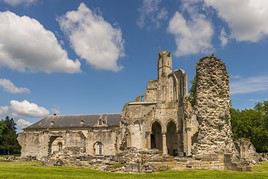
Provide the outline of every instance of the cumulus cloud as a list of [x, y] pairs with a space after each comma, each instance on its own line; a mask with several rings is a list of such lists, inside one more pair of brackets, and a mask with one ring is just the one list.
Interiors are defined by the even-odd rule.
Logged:
[[1, 87], [7, 92], [15, 94], [25, 93], [29, 93], [31, 92], [30, 89], [22, 87], [17, 87], [14, 83], [7, 79], [1, 79], [0, 77], [0, 87]]
[[31, 125], [32, 123], [26, 120], [23, 119], [19, 119], [15, 121], [17, 125], [18, 128], [23, 129]]
[[6, 106], [0, 106], [0, 117], [1, 119], [6, 117], [7, 116], [12, 117], [16, 123], [20, 130], [30, 125], [32, 123], [27, 120], [27, 119], [36, 118], [42, 118], [47, 116], [48, 114], [49, 116], [49, 110], [48, 110], [44, 107], [38, 105], [38, 104], [24, 100], [23, 101], [11, 100], [9, 104]]
[[26, 100], [21, 101], [11, 100], [10, 103], [9, 109], [12, 113], [17, 115], [18, 116], [35, 117], [44, 117], [48, 115], [49, 113], [49, 111], [45, 108], [34, 103], [32, 103]]
[[161, 5], [162, 0], [143, 0], [142, 5], [138, 10], [139, 12], [139, 17], [137, 21], [137, 25], [141, 28], [142, 28], [148, 24], [153, 24], [157, 27], [159, 27], [162, 21], [167, 19], [168, 12], [166, 8], [162, 6]]
[[267, 91], [268, 89], [268, 75], [266, 75], [261, 76], [256, 76], [243, 78], [243, 77], [238, 78], [231, 81], [231, 93], [232, 95], [239, 94], [244, 94], [256, 92]]
[[226, 21], [229, 26], [232, 33], [232, 37], [238, 41], [245, 41], [256, 42], [268, 36], [268, 25], [267, 21], [268, 17], [268, 1], [264, 0], [226, 0], [222, 1], [218, 0], [203, 0], [208, 7], [212, 7], [216, 10], [219, 17]]
[[64, 15], [58, 19], [59, 24], [62, 30], [68, 37], [70, 41], [72, 47], [78, 56], [86, 60], [90, 64], [97, 69], [109, 70], [116, 71], [120, 70], [121, 66], [117, 64], [119, 58], [124, 55], [124, 51], [122, 33], [120, 28], [114, 27], [101, 16], [94, 12], [83, 3], [81, 3], [77, 10], [69, 11]]
[[9, 105], [7, 106], [0, 106], [0, 115], [2, 116], [9, 115], [12, 117], [44, 117], [48, 115], [49, 113], [49, 111], [44, 107], [38, 105], [38, 104], [30, 102], [26, 100], [20, 101], [15, 100], [11, 100]]
[[184, 17], [183, 14], [177, 11], [174, 15], [169, 21], [168, 32], [175, 36], [175, 41], [177, 46], [175, 56], [182, 56], [187, 55], [207, 52], [212, 51], [213, 47], [211, 43], [212, 37], [214, 32], [212, 24], [207, 20], [205, 16], [198, 12], [198, 10], [195, 6], [194, 1], [183, 1], [183, 5], [182, 9], [187, 13], [189, 17], [187, 18]]
[[47, 30], [36, 20], [27, 16], [20, 16], [8, 11], [0, 12], [0, 66], [7, 67], [19, 71], [45, 72], [47, 73], [58, 72], [75, 73], [80, 71], [80, 63], [78, 60], [74, 61], [68, 58], [67, 52], [62, 48], [55, 36], [51, 31]]
[[36, 3], [38, 0], [0, 0], [1, 1], [6, 3], [12, 6], [15, 6], [23, 4], [24, 5], [28, 5]]

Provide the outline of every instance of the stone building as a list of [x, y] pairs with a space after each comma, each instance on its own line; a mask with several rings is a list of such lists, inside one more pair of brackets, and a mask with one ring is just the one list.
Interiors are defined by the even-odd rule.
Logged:
[[28, 157], [35, 157], [39, 159], [59, 153], [67, 153], [71, 155], [81, 154], [94, 155], [115, 155], [118, 150], [119, 142], [120, 125], [121, 115], [119, 114], [105, 114], [101, 115], [73, 116], [56, 116], [58, 115], [49, 116], [24, 129], [24, 132], [19, 134], [18, 139], [19, 143], [22, 147], [21, 152], [21, 157], [25, 158]]
[[201, 158], [213, 154], [237, 153], [232, 139], [230, 119], [229, 80], [228, 74], [224, 63], [220, 60], [213, 56], [203, 57], [197, 65], [196, 78], [196, 95], [193, 107], [190, 102], [188, 92], [187, 75], [183, 69], [173, 70], [171, 53], [167, 51], [163, 51], [159, 53], [157, 67], [157, 79], [148, 81], [144, 95], [136, 97], [134, 101], [128, 103], [124, 106], [121, 114], [111, 114], [80, 116], [59, 116], [55, 115], [47, 117], [28, 127], [18, 136], [18, 141], [22, 147], [21, 156], [26, 157], [31, 156], [39, 159], [59, 153], [82, 154], [94, 156], [104, 155], [105, 156], [115, 155], [120, 152], [133, 147], [143, 150], [152, 149], [158, 149], [163, 155], [180, 156], [191, 156]]
[[186, 120], [184, 112], [186, 105], [185, 101], [188, 94], [187, 82], [188, 82], [187, 76], [184, 70], [180, 69], [173, 71], [172, 64], [172, 58], [170, 52], [164, 51], [159, 54], [158, 63], [158, 74], [157, 79], [148, 81], [144, 96], [137, 97], [135, 101], [126, 104], [123, 109], [122, 116], [122, 122], [125, 126], [121, 126], [124, 130], [125, 135], [124, 136], [123, 141], [127, 147], [135, 147], [145, 149], [156, 148], [163, 152], [163, 154], [176, 155], [191, 155], [191, 146], [192, 142], [191, 140], [193, 135], [197, 130], [198, 124], [195, 118], [191, 117]]

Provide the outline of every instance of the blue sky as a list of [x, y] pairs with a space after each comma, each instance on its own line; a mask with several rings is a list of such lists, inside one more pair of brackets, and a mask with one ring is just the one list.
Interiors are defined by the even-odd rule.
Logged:
[[0, 0], [0, 116], [10, 115], [15, 119], [20, 127], [24, 127], [49, 114], [57, 113], [64, 114], [80, 114], [113, 113], [121, 112], [122, 106], [137, 96], [143, 94], [147, 81], [156, 78], [156, 63], [158, 51], [169, 50], [173, 55], [173, 69], [182, 68], [188, 73], [189, 83], [195, 74], [195, 65], [200, 58], [213, 53], [225, 62], [230, 73], [232, 106], [240, 109], [253, 107], [259, 101], [267, 100], [268, 92], [268, 37], [268, 2], [264, 0], [228, 0], [224, 1], [208, 0], [139, 0], [135, 1], [115, 0], [106, 1], [102, 0], [91, 0], [87, 1], [73, 0]]

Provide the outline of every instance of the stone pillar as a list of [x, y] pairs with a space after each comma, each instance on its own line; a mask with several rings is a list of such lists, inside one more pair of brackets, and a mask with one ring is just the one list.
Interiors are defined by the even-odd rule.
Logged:
[[147, 149], [151, 149], [151, 132], [146, 132], [146, 147]]
[[166, 155], [168, 154], [167, 150], [166, 137], [166, 133], [162, 133], [162, 146], [163, 154]]
[[186, 131], [187, 129], [187, 147], [186, 156], [191, 156], [191, 149], [192, 143], [191, 136], [192, 138], [191, 132], [191, 128], [187, 128]]
[[176, 136], [177, 134], [177, 138], [178, 142], [177, 140], [178, 144], [177, 148], [178, 152], [178, 156], [184, 156], [184, 152], [182, 151], [184, 151], [183, 142], [183, 137], [181, 137], [181, 135], [179, 131], [177, 131]]
[[230, 102], [229, 81], [229, 77], [226, 68], [225, 64], [220, 60], [213, 56], [208, 56], [210, 57], [205, 57], [198, 62], [196, 69], [196, 101], [195, 108], [197, 111], [197, 117], [199, 124], [199, 129], [197, 139], [197, 143], [195, 143], [192, 151], [193, 155], [200, 157], [204, 156], [210, 156], [214, 154], [229, 153], [233, 154], [237, 153], [233, 143], [230, 118]]

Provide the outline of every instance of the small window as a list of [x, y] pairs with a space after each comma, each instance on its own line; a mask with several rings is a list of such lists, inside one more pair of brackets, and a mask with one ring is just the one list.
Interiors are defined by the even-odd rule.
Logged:
[[103, 144], [100, 142], [96, 142], [94, 148], [95, 155], [103, 155]]

